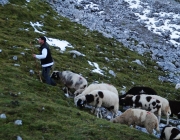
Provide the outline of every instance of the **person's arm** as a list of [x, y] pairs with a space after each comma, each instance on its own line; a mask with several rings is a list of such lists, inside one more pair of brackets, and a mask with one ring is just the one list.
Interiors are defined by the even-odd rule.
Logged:
[[38, 59], [42, 59], [46, 58], [47, 54], [47, 49], [45, 47], [42, 51], [42, 54], [40, 55], [35, 55], [34, 53], [34, 57]]

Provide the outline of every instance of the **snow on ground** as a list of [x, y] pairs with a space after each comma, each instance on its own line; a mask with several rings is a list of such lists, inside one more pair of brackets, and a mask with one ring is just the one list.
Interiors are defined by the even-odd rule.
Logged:
[[[152, 17], [150, 18], [148, 14], [152, 11], [152, 7], [146, 3], [140, 1], [142, 0], [124, 0], [129, 3], [131, 9], [136, 8], [134, 9], [144, 8], [142, 9], [144, 10], [139, 13], [135, 13], [135, 15], [139, 17], [139, 20], [137, 21], [141, 21], [143, 20], [146, 25], [146, 26], [148, 29], [149, 30], [156, 34], [162, 35], [162, 33], [168, 31], [170, 35], [170, 42], [174, 44], [176, 47], [180, 47], [180, 42], [174, 40], [174, 39], [178, 39], [180, 36], [180, 32], [178, 31], [180, 28], [180, 26], [175, 23], [172, 22], [172, 18], [175, 21], [180, 19], [180, 14], [176, 14], [172, 12], [168, 13], [166, 12], [154, 13], [157, 14], [158, 18], [156, 17]], [[142, 5], [145, 5], [146, 7], [145, 9]], [[158, 24], [160, 25], [157, 25]]]

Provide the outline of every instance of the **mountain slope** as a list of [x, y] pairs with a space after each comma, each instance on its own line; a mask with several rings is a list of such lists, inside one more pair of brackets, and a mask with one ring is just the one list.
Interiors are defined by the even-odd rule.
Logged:
[[[68, 47], [65, 52], [61, 53], [57, 47], [50, 46], [55, 62], [54, 70], [70, 70], [81, 74], [86, 77], [89, 83], [96, 81], [101, 82], [106, 82], [114, 85], [120, 91], [124, 86], [128, 89], [135, 85], [140, 85], [152, 87], [157, 91], [159, 95], [166, 97], [168, 95], [168, 99], [179, 99], [179, 91], [174, 90], [174, 85], [170, 83], [163, 83], [158, 80], [159, 75], [165, 75], [156, 64], [156, 63], [150, 60], [147, 53], [147, 57], [143, 57], [129, 50], [113, 39], [107, 39], [97, 32], [92, 32], [81, 25], [71, 22], [67, 19], [60, 16], [52, 10], [48, 4], [43, 1], [31, 0], [29, 3], [24, 0], [13, 0], [8, 4], [0, 7], [0, 25], [1, 29], [0, 36], [0, 62], [1, 60], [0, 77], [1, 81], [0, 88], [0, 114], [6, 114], [6, 119], [0, 119], [1, 130], [0, 138], [3, 140], [12, 140], [19, 136], [24, 140], [36, 140], [43, 139], [52, 140], [67, 139], [71, 140], [90, 139], [104, 139], [138, 140], [140, 139], [145, 140], [156, 139], [153, 135], [148, 135], [125, 125], [116, 124], [112, 124], [108, 121], [103, 119], [98, 119], [86, 109], [81, 110], [74, 106], [73, 99], [65, 97], [62, 90], [63, 85], [60, 83], [55, 87], [50, 86], [40, 82], [38, 74], [40, 67], [39, 61], [34, 60], [32, 53], [38, 53], [37, 40], [41, 34], [35, 32], [30, 22], [34, 23], [38, 22], [44, 26], [37, 27], [40, 32], [45, 31], [44, 36], [65, 40], [71, 43], [75, 50], [76, 50], [86, 55], [74, 58], [68, 51], [73, 49]], [[88, 64], [88, 61], [96, 62], [103, 71], [104, 75], [91, 72], [95, 68]], [[21, 120], [23, 125], [15, 125], [13, 121]], [[135, 60], [139, 60], [144, 64], [142, 66], [134, 62]], [[108, 73], [110, 69], [115, 72], [116, 77]], [[35, 71], [35, 74], [30, 75], [30, 70]], [[17, 55], [17, 60], [12, 59]]]

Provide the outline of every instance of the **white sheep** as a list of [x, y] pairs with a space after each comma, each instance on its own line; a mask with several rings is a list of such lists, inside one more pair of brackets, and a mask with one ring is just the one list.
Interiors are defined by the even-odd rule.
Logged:
[[153, 133], [153, 129], [157, 129], [155, 130], [159, 132], [159, 125], [157, 117], [152, 113], [141, 109], [135, 109], [129, 108], [131, 109], [127, 109], [123, 114], [122, 112], [122, 115], [116, 117], [116, 118], [109, 120], [114, 123], [118, 123], [125, 124], [129, 126], [133, 125], [135, 129], [136, 124], [137, 125], [140, 126], [145, 127], [148, 133], [151, 134]]
[[100, 113], [100, 118], [102, 118], [102, 115], [100, 111], [100, 107], [103, 107], [107, 109], [114, 115], [111, 116], [115, 116], [117, 113], [119, 109], [119, 99], [117, 94], [111, 91], [107, 90], [94, 90], [88, 94], [81, 96], [78, 101], [76, 105], [77, 106], [82, 106], [82, 104], [87, 104], [92, 106], [95, 107], [95, 113], [99, 119], [99, 115]]
[[79, 90], [79, 89], [83, 91], [87, 86], [88, 84], [87, 80], [82, 76], [78, 74], [74, 73], [70, 71], [61, 71], [63, 72], [57, 71], [53, 71], [52, 75], [51, 73], [51, 78], [58, 80], [60, 80], [67, 88], [67, 93], [70, 93], [68, 92], [69, 88], [72, 89]]
[[76, 105], [80, 97], [89, 93], [94, 90], [108, 90], [113, 92], [118, 95], [118, 92], [116, 88], [112, 85], [105, 83], [102, 83], [98, 84], [91, 84], [87, 87], [85, 89], [82, 93], [78, 91], [82, 91], [81, 90], [77, 90], [74, 92], [75, 96], [74, 101], [75, 105]]
[[175, 127], [170, 126], [166, 126], [162, 129], [160, 139], [163, 140], [180, 140], [180, 130]]

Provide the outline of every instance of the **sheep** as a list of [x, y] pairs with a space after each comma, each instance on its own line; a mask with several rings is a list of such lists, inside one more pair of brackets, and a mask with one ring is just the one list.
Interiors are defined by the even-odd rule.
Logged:
[[[117, 94], [111, 91], [107, 90], [94, 90], [89, 93], [80, 97], [76, 105], [77, 106], [81, 105], [80, 106], [81, 108], [82, 104], [87, 104], [92, 106], [95, 107], [95, 111], [96, 111], [95, 113], [97, 117], [98, 118], [99, 118], [99, 114], [100, 114], [100, 118], [102, 118], [102, 115], [100, 111], [100, 107], [103, 107], [109, 110], [113, 115], [114, 116], [116, 115], [119, 109], [119, 99]], [[93, 109], [92, 111], [94, 111]]]
[[180, 110], [179, 105], [180, 107], [180, 101], [167, 100], [169, 101], [169, 104], [171, 109], [171, 113], [170, 118], [171, 116], [172, 118], [174, 113], [178, 118], [179, 120], [180, 118], [180, 114], [179, 116]]
[[53, 71], [51, 75], [51, 79], [52, 78], [56, 80], [60, 80], [65, 86], [67, 90], [67, 93], [69, 93], [68, 91], [69, 89], [73, 89], [77, 90], [81, 89], [82, 91], [87, 87], [88, 83], [86, 79], [80, 75], [72, 72], [70, 71], [61, 71], [63, 72], [57, 71]]
[[163, 140], [175, 140], [180, 139], [180, 131], [175, 127], [173, 127], [168, 125], [164, 127], [161, 132], [160, 139]]
[[162, 103], [157, 99], [152, 98], [150, 95], [140, 94], [142, 95], [138, 95], [132, 96], [134, 95], [128, 95], [124, 98], [123, 98], [119, 101], [125, 100], [123, 101], [125, 105], [128, 105], [133, 107], [134, 108], [141, 108], [149, 111], [153, 113], [156, 112], [157, 112], [158, 116], [158, 119], [160, 123], [161, 111]]
[[[153, 95], [157, 95], [157, 92], [153, 89], [149, 87], [145, 87], [139, 86], [141, 87], [136, 86], [138, 87], [133, 87], [124, 94], [123, 95], [119, 95], [119, 99], [123, 98], [127, 95], [131, 94], [132, 95], [137, 95], [144, 94]], [[122, 103], [119, 104], [122, 105]]]
[[141, 109], [135, 109], [129, 108], [131, 109], [128, 109], [123, 113], [119, 116], [118, 116], [115, 118], [110, 120], [110, 122], [116, 123], [125, 124], [129, 126], [133, 125], [135, 127], [137, 125], [143, 127], [145, 127], [148, 133], [151, 134], [153, 133], [153, 129], [156, 129], [157, 132], [161, 131], [159, 129], [159, 125], [157, 117], [152, 113]]
[[[78, 92], [80, 90], [75, 91], [75, 93], [74, 94], [78, 96], [75, 96], [74, 101], [75, 105], [76, 105], [80, 97], [89, 93], [94, 90], [108, 90], [113, 92], [118, 95], [118, 92], [116, 88], [112, 85], [105, 83], [102, 83], [98, 84], [91, 84], [87, 87], [85, 89], [80, 95]], [[82, 107], [85, 105], [83, 104], [80, 106]]]

